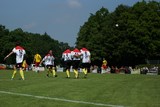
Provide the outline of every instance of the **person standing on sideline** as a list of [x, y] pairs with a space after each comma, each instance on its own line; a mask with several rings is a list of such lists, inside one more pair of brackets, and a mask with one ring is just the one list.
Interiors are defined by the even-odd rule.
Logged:
[[38, 72], [39, 72], [39, 66], [42, 59], [40, 54], [36, 53], [38, 54], [35, 54], [33, 61], [33, 62], [35, 65], [35, 71]]
[[52, 53], [52, 50], [50, 50], [48, 54], [44, 57], [40, 63], [40, 65], [43, 61], [44, 63], [47, 68], [47, 77], [49, 77], [49, 73], [51, 72], [53, 77], [57, 77], [54, 65], [55, 64], [54, 61], [55, 59]]
[[88, 71], [90, 68], [91, 58], [91, 54], [89, 50], [85, 48], [83, 48], [79, 51], [81, 51], [82, 63], [82, 70], [85, 75], [84, 76], [85, 79], [87, 76]]
[[64, 60], [64, 65], [66, 70], [67, 78], [70, 78], [70, 70], [72, 62], [72, 60], [71, 51], [68, 49], [64, 51], [62, 55], [62, 59]]
[[13, 49], [4, 59], [5, 60], [11, 55], [14, 53], [16, 54], [16, 65], [14, 67], [14, 71], [12, 75], [11, 80], [13, 80], [13, 77], [14, 79], [16, 72], [17, 74], [17, 69], [19, 69], [20, 73], [20, 75], [23, 81], [25, 79], [24, 76], [22, 65], [24, 58], [24, 54], [25, 56], [26, 52], [23, 47], [21, 47], [19, 43], [16, 43], [16, 45]]
[[76, 48], [71, 52], [73, 59], [73, 69], [75, 76], [76, 80], [77, 79], [79, 75], [78, 70], [80, 62], [80, 58], [81, 54], [79, 50]]
[[107, 71], [108, 66], [107, 65], [107, 60], [104, 58], [103, 57], [102, 65], [101, 69], [102, 68], [101, 74], [108, 72]]

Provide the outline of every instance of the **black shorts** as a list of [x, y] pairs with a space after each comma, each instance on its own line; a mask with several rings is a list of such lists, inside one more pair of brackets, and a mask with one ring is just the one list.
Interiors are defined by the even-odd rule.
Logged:
[[78, 69], [79, 68], [80, 60], [73, 60], [73, 64], [71, 65], [73, 65], [73, 69]]
[[22, 68], [22, 63], [16, 63], [15, 67], [18, 68]]
[[46, 65], [47, 69], [52, 69], [53, 67], [53, 65]]
[[66, 69], [70, 69], [71, 65], [72, 65], [72, 61], [70, 60], [66, 61], [64, 61], [65, 67]]
[[90, 63], [82, 63], [82, 68], [90, 68]]

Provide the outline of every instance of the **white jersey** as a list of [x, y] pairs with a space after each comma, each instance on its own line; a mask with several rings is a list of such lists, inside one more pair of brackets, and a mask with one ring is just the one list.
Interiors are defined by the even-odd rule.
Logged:
[[41, 60], [45, 62], [43, 63], [46, 65], [54, 65], [54, 61], [55, 59], [53, 55], [48, 54]]
[[[72, 51], [71, 54], [73, 58], [73, 60], [80, 60], [80, 57], [78, 57], [82, 54], [79, 52]], [[76, 56], [77, 56], [77, 57], [76, 58]]]
[[82, 57], [82, 63], [89, 63], [90, 61], [90, 55], [91, 55], [89, 51], [81, 51]]
[[14, 47], [12, 51], [16, 54], [16, 63], [22, 63], [24, 58], [25, 53], [26, 54], [25, 50], [21, 47], [20, 46], [16, 46], [15, 49]]
[[62, 57], [64, 60], [65, 61], [72, 60], [72, 56], [71, 53], [64, 53], [63, 52]]

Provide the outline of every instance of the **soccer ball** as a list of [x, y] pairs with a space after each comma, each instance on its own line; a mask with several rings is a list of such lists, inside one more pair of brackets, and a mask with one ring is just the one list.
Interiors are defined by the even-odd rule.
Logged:
[[118, 27], [120, 25], [117, 24], [114, 26]]

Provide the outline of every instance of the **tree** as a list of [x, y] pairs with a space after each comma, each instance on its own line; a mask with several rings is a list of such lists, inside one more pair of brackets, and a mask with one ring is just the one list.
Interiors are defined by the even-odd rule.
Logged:
[[[42, 35], [38, 34], [38, 33], [36, 34], [25, 32], [20, 28], [18, 28], [12, 31], [9, 31], [9, 30], [4, 27], [6, 26], [0, 25], [0, 52], [1, 50], [0, 56], [0, 60], [1, 64], [3, 62], [3, 58], [15, 47], [15, 44], [17, 41], [21, 43], [22, 47], [24, 47], [26, 51], [27, 55], [27, 60], [28, 64], [31, 64], [33, 62], [33, 58], [36, 53], [39, 53], [42, 57], [46, 55], [49, 50], [53, 50], [54, 54], [54, 55], [56, 58], [56, 63], [59, 64], [60, 64], [61, 55], [63, 51], [67, 48], [71, 48], [70, 47], [67, 43], [60, 42], [51, 38], [46, 32]], [[6, 64], [14, 64], [15, 62], [15, 58], [13, 54], [11, 57], [7, 59]]]
[[[98, 59], [104, 57], [108, 60], [110, 64], [115, 65], [134, 65], [138, 64], [145, 63], [146, 59], [160, 59], [160, 43], [160, 30], [159, 32], [160, 24], [160, 12], [157, 10], [160, 10], [160, 3], [153, 1], [148, 2], [142, 1], [143, 2], [138, 2], [131, 7], [123, 5], [119, 5], [115, 10], [114, 12], [110, 13], [109, 13], [107, 9], [103, 8], [102, 8], [95, 13], [96, 14], [91, 14], [91, 15], [88, 20], [83, 26], [82, 25], [78, 34], [76, 45], [79, 47], [86, 47], [91, 50], [92, 55], [93, 59], [92, 60]], [[117, 24], [120, 26], [115, 26]]]

